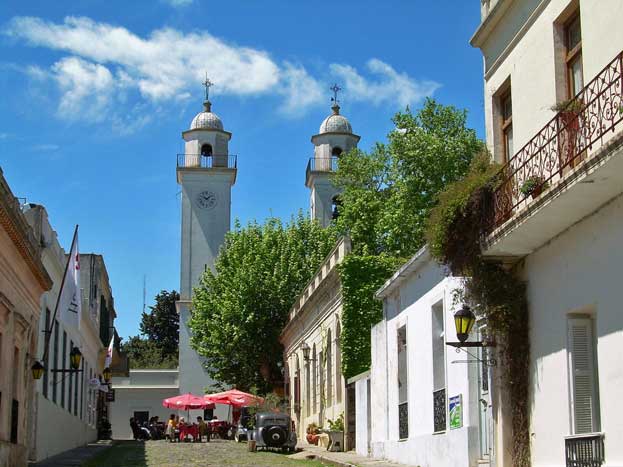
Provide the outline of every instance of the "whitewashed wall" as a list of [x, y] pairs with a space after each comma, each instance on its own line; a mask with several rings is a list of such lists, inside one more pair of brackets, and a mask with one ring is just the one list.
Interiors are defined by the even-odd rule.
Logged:
[[[443, 467], [448, 466], [473, 466], [478, 457], [478, 408], [476, 364], [450, 363], [454, 360], [465, 360], [464, 354], [458, 355], [450, 347], [445, 350], [446, 383], [447, 397], [462, 395], [463, 405], [463, 427], [455, 429], [448, 429], [444, 432], [433, 434], [433, 366], [432, 343], [432, 307], [441, 301], [444, 308], [444, 321], [446, 341], [456, 341], [453, 319], [454, 311], [452, 292], [461, 285], [457, 279], [444, 277], [444, 271], [432, 261], [428, 261], [416, 271], [410, 274], [390, 296], [385, 298], [384, 305], [386, 319], [372, 328], [371, 408], [372, 428], [371, 453], [373, 457], [381, 457], [411, 465]], [[407, 330], [408, 403], [409, 434], [407, 439], [400, 440], [398, 427], [397, 340], [397, 329], [405, 324]]]
[[532, 466], [564, 466], [564, 437], [571, 434], [569, 383], [567, 356], [567, 317], [569, 313], [589, 313], [593, 316], [596, 331], [601, 421], [601, 431], [605, 433], [606, 466], [623, 466], [623, 433], [621, 395], [623, 384], [623, 367], [620, 356], [623, 343], [623, 315], [621, 309], [621, 266], [623, 259], [623, 197], [619, 197], [593, 215], [573, 227], [527, 258], [523, 275], [528, 284], [528, 301], [530, 305], [531, 371], [531, 400]]

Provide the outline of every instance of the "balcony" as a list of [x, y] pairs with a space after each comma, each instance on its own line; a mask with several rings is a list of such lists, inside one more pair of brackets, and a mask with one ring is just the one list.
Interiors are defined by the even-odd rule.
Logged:
[[[574, 108], [560, 111], [518, 152], [499, 171], [500, 182], [493, 195], [494, 213], [485, 243], [485, 255], [497, 257], [523, 256], [529, 254], [552, 238], [593, 212], [623, 191], [623, 135], [621, 122], [623, 118], [623, 52], [615, 57], [606, 67], [575, 96]], [[529, 191], [527, 182], [533, 183], [533, 189]]]
[[602, 433], [593, 433], [587, 434], [565, 437], [565, 449], [566, 467], [600, 467], [605, 460], [604, 437]]
[[181, 183], [181, 176], [180, 171], [188, 172], [189, 171], [201, 171], [210, 170], [233, 174], [233, 182], [235, 182], [237, 167], [237, 155], [214, 155], [192, 154], [177, 154], [177, 175], [178, 183]]
[[338, 165], [338, 157], [332, 156], [334, 157], [313, 157], [309, 159], [306, 170], [306, 186], [310, 187], [311, 177], [318, 173], [325, 173], [336, 172]]

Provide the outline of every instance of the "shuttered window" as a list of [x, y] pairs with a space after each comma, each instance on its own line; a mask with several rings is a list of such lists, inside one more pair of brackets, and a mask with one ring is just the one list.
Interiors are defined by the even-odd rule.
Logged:
[[569, 368], [571, 391], [571, 407], [573, 427], [573, 434], [591, 433], [599, 431], [599, 423], [596, 360], [593, 329], [593, 321], [587, 317], [576, 317], [568, 319], [568, 348]]

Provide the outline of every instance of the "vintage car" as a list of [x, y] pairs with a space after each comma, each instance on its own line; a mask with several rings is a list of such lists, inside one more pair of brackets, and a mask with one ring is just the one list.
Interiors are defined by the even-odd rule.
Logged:
[[255, 449], [280, 449], [285, 452], [294, 452], [296, 448], [297, 438], [291, 419], [287, 414], [268, 412], [263, 412], [255, 414], [255, 428], [248, 431], [248, 435], [249, 441], [255, 441]]

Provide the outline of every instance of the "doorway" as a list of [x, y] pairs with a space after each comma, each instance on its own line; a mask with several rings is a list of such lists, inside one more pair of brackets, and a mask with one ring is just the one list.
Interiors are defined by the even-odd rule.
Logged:
[[[479, 389], [478, 393], [479, 401], [479, 425], [480, 453], [481, 459], [491, 461], [493, 428], [492, 419], [491, 384], [491, 376], [490, 367], [487, 362], [489, 356], [487, 347], [482, 347], [478, 349], [478, 356], [479, 360], [478, 367], [478, 383]], [[479, 340], [481, 340], [485, 326], [479, 327]]]

